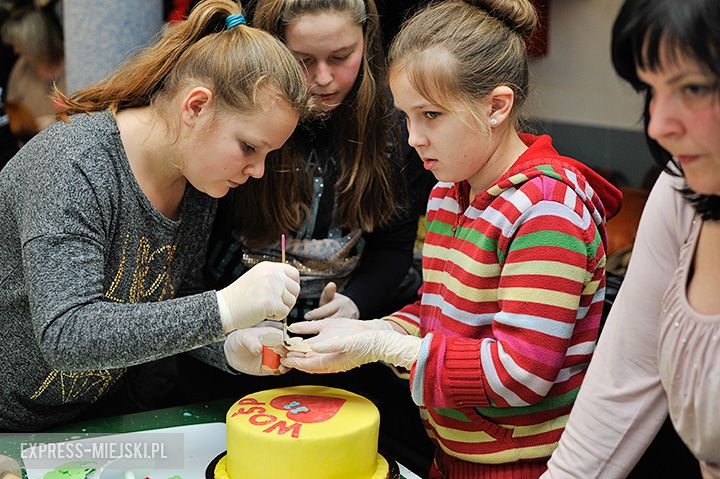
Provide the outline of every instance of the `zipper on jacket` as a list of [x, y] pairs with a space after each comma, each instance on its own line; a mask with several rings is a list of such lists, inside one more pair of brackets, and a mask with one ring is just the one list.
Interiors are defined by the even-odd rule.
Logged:
[[457, 187], [457, 198], [458, 208], [459, 212], [456, 214], [453, 225], [452, 230], [453, 236], [455, 236], [457, 230], [461, 223], [461, 219], [464, 215], [465, 207], [465, 200], [464, 195], [461, 189]]

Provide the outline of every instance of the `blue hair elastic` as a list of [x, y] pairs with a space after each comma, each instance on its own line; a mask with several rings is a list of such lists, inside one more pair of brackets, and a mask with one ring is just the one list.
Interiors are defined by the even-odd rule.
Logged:
[[239, 25], [247, 25], [245, 17], [241, 14], [231, 14], [226, 17], [226, 30], [227, 30]]

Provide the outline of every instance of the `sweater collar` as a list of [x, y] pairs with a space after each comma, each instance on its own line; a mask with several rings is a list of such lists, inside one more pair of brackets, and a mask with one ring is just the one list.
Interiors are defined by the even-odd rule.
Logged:
[[[510, 179], [534, 167], [545, 164], [553, 164], [568, 167], [580, 173], [599, 197], [607, 219], [611, 218], [618, 213], [622, 204], [622, 193], [608, 181], [588, 166], [574, 159], [560, 155], [552, 144], [552, 139], [547, 135], [537, 135], [522, 133], [518, 135], [528, 148], [513, 164], [509, 170], [494, 182], [490, 188], [473, 199], [473, 203], [490, 192], [499, 188]], [[470, 187], [466, 180], [456, 184], [459, 204], [466, 208], [470, 203]]]

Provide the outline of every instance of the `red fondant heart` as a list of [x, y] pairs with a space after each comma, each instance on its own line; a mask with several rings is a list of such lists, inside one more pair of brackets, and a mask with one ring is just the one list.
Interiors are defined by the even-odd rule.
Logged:
[[345, 399], [333, 397], [314, 396], [302, 395], [286, 395], [277, 397], [270, 401], [270, 405], [275, 408], [286, 412], [286, 416], [291, 420], [302, 423], [314, 423], [325, 422], [334, 416], [340, 409], [345, 402]]

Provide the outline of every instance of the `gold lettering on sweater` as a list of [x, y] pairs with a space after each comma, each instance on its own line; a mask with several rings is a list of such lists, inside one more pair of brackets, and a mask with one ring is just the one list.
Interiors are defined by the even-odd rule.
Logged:
[[[110, 286], [105, 294], [106, 298], [114, 302], [136, 304], [152, 299], [159, 301], [174, 298], [175, 292], [172, 282], [172, 266], [176, 248], [175, 244], [165, 245], [153, 250], [147, 237], [142, 236], [138, 240], [134, 267], [131, 274], [127, 269], [127, 256], [130, 233], [125, 236], [120, 263]], [[126, 275], [130, 275], [130, 286], [128, 292], [118, 291], [121, 286]], [[152, 269], [157, 270], [157, 263], [162, 264], [160, 273], [154, 273]]]
[[72, 372], [52, 370], [43, 383], [30, 397], [31, 400], [37, 400], [53, 383], [59, 383], [62, 403], [72, 403], [86, 396], [89, 391], [96, 391], [90, 401], [93, 402], [105, 394], [114, 381], [119, 378], [125, 373], [126, 369], [114, 370], [115, 376], [108, 370]]
[[[127, 233], [124, 239], [120, 263], [110, 285], [104, 295], [106, 299], [119, 303], [137, 304], [150, 300], [160, 301], [175, 297], [175, 291], [172, 282], [172, 268], [176, 245], [171, 243], [152, 250], [149, 238], [143, 236], [139, 238], [132, 272], [127, 268], [130, 233]], [[91, 402], [95, 401], [107, 392], [110, 386], [125, 373], [126, 368], [115, 370], [108, 370], [73, 372], [52, 370], [38, 389], [29, 397], [32, 401], [42, 396], [53, 384], [59, 384], [62, 403], [73, 403], [92, 394]], [[127, 282], [122, 280], [129, 274], [130, 282], [127, 292], [121, 290]]]

